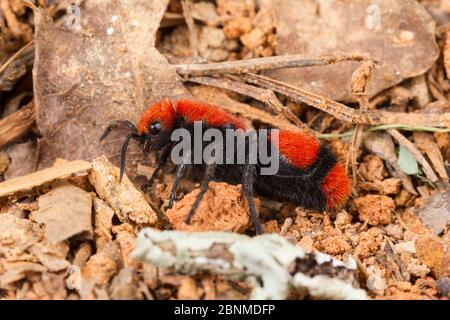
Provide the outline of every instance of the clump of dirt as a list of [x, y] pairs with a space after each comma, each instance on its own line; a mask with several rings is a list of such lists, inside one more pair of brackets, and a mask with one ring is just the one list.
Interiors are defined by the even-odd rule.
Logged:
[[169, 209], [166, 213], [169, 221], [175, 230], [194, 231], [224, 231], [242, 233], [246, 231], [249, 226], [250, 222], [248, 213], [241, 199], [242, 189], [240, 185], [234, 186], [221, 182], [210, 182], [208, 190], [203, 197], [203, 199], [189, 225], [184, 222], [195, 201], [200, 190], [197, 189], [188, 194], [182, 199], [174, 204], [173, 208]]

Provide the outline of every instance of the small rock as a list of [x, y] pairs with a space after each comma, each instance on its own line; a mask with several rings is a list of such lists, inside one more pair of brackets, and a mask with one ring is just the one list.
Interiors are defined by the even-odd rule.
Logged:
[[173, 207], [166, 212], [167, 217], [175, 230], [196, 231], [228, 231], [242, 233], [250, 226], [248, 209], [241, 202], [241, 185], [236, 186], [221, 182], [210, 182], [208, 190], [205, 194], [190, 224], [186, 224], [184, 221], [196, 199], [199, 189], [194, 190], [179, 201], [175, 203]]
[[432, 235], [425, 235], [417, 238], [415, 245], [418, 259], [423, 263], [429, 267], [437, 277], [441, 277], [450, 276], [450, 249], [447, 243], [436, 236]]
[[99, 252], [94, 255], [93, 254], [82, 269], [81, 273], [83, 278], [87, 280], [93, 281], [94, 284], [101, 284], [106, 285], [112, 277], [117, 271], [117, 263], [106, 254], [102, 252]]
[[[179, 201], [175, 203], [173, 207], [166, 212], [167, 217], [175, 230], [198, 231], [228, 231], [242, 233], [250, 226], [250, 219], [245, 200], [241, 204], [241, 185], [236, 186], [221, 182], [210, 182], [209, 187], [203, 198], [192, 219], [190, 224], [186, 224], [184, 220], [189, 212], [197, 197], [199, 189], [194, 190]], [[259, 201], [255, 201], [255, 205], [259, 206]]]
[[348, 241], [344, 235], [337, 235], [335, 236], [330, 236], [319, 242], [319, 249], [324, 252], [333, 255], [343, 254], [350, 250], [351, 246]]
[[334, 224], [336, 228], [340, 228], [351, 223], [353, 216], [344, 211], [339, 211], [341, 212], [337, 213], [336, 218]]
[[263, 45], [265, 41], [265, 35], [263, 31], [259, 28], [255, 28], [250, 32], [241, 36], [240, 40], [244, 45], [245, 46], [251, 50], [255, 49], [258, 47]]
[[381, 233], [378, 228], [372, 228], [368, 230], [369, 231], [358, 233], [358, 243], [355, 249], [354, 254], [360, 258], [360, 259], [364, 259], [369, 257], [373, 255], [380, 249], [383, 238]]
[[390, 224], [386, 226], [385, 225], [384, 230], [385, 230], [387, 235], [396, 239], [399, 240], [403, 239], [403, 230], [401, 226], [397, 224]]
[[397, 253], [406, 252], [414, 254], [416, 253], [416, 249], [415, 246], [414, 241], [408, 241], [406, 242], [401, 242], [394, 245], [395, 252]]

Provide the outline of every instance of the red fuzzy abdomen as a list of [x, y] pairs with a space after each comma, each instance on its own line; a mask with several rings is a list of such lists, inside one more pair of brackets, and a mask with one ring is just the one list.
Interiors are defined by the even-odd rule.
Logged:
[[270, 137], [271, 142], [276, 146], [280, 154], [287, 162], [299, 168], [303, 168], [314, 164], [317, 160], [320, 144], [318, 140], [304, 133], [291, 131], [282, 130], [278, 132], [280, 134], [277, 142], [273, 134]]
[[[317, 204], [316, 208], [325, 207], [329, 209], [341, 206], [345, 203], [350, 194], [350, 183], [343, 166], [336, 162], [335, 156], [315, 138], [305, 133], [281, 130], [279, 133], [279, 138], [277, 142], [272, 133], [269, 140], [278, 148], [281, 158], [289, 164], [299, 177], [303, 175], [310, 178], [307, 180], [298, 179], [305, 185], [294, 192], [298, 195], [303, 194], [301, 189], [306, 188], [310, 190], [308, 195], [293, 197], [301, 200], [300, 203], [309, 201], [309, 198], [314, 199], [318, 199], [322, 198], [323, 205], [318, 204], [319, 200], [315, 201]], [[290, 188], [295, 190], [298, 186], [286, 186], [288, 190]], [[315, 192], [322, 194], [320, 195], [311, 195]], [[316, 185], [318, 187], [310, 187]]]
[[322, 190], [327, 200], [327, 208], [333, 208], [342, 206], [347, 200], [350, 194], [350, 183], [344, 168], [340, 163], [336, 163], [333, 167], [328, 173], [322, 185]]

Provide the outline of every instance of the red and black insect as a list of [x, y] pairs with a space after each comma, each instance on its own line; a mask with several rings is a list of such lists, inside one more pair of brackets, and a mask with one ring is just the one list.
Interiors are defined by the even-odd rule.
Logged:
[[[337, 162], [336, 158], [329, 150], [317, 140], [304, 133], [280, 130], [278, 140], [274, 139], [269, 135], [268, 142], [279, 152], [280, 160], [278, 173], [274, 175], [261, 175], [261, 164], [251, 164], [247, 161], [243, 164], [209, 164], [191, 165], [199, 167], [204, 173], [203, 178], [198, 196], [186, 219], [188, 224], [208, 188], [208, 184], [210, 180], [223, 181], [233, 184], [242, 183], [244, 193], [249, 204], [251, 218], [257, 232], [262, 234], [263, 230], [258, 220], [252, 196], [256, 194], [283, 201], [289, 201], [308, 209], [321, 211], [338, 207], [345, 203], [350, 193], [350, 185], [343, 166]], [[194, 121], [201, 121], [204, 129], [215, 128], [224, 133], [228, 129], [246, 129], [242, 121], [219, 108], [192, 100], [178, 100], [174, 101], [162, 101], [153, 105], [142, 114], [138, 127], [126, 120], [121, 120], [111, 123], [105, 131], [101, 139], [105, 138], [116, 125], [125, 125], [129, 130], [121, 150], [120, 175], [121, 180], [124, 171], [126, 151], [130, 140], [134, 139], [140, 143], [145, 154], [151, 151], [161, 151], [157, 161], [156, 168], [149, 182], [151, 184], [157, 173], [168, 159], [175, 142], [171, 142], [171, 134], [176, 129], [183, 128], [193, 132]], [[175, 200], [178, 184], [185, 174], [188, 164], [181, 163], [177, 165], [169, 205], [169, 209]]]

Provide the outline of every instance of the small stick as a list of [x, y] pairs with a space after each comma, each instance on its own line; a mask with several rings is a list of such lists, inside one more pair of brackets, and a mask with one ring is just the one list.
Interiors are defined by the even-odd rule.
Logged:
[[0, 148], [20, 137], [27, 133], [32, 126], [35, 122], [36, 118], [36, 112], [33, 101], [29, 103], [29, 104], [5, 118], [0, 121]]
[[228, 61], [215, 63], [201, 64], [185, 64], [175, 65], [176, 71], [183, 76], [199, 76], [225, 74], [244, 74], [244, 73], [285, 68], [327, 65], [344, 61], [365, 61], [369, 59], [359, 55], [329, 54], [325, 54], [318, 56], [304, 55], [298, 54], [300, 55], [284, 55], [269, 57], [232, 61]]
[[398, 130], [394, 129], [390, 129], [386, 131], [401, 145], [404, 146], [407, 150], [411, 152], [416, 159], [422, 166], [424, 172], [428, 179], [432, 182], [436, 182], [439, 180], [437, 176], [430, 165], [425, 158], [419, 151], [414, 144], [401, 134]]
[[32, 46], [34, 45], [33, 41], [30, 41], [11, 56], [4, 64], [0, 66], [0, 74], [15, 60]]
[[292, 111], [281, 103], [272, 90], [261, 88], [227, 78], [203, 77], [190, 77], [185, 80], [192, 82], [216, 87], [232, 91], [252, 98], [260, 101], [264, 103], [274, 110], [275, 112], [283, 115], [286, 119], [305, 131], [312, 135], [316, 135], [316, 132], [315, 132], [293, 114]]
[[280, 233], [278, 233], [282, 236], [285, 236], [289, 228], [292, 224], [293, 223], [293, 219], [291, 218], [286, 218], [281, 229]]
[[183, 11], [183, 15], [185, 19], [189, 32], [189, 40], [193, 55], [194, 56], [198, 56], [198, 41], [196, 29], [194, 20], [192, 14], [192, 0], [182, 0], [181, 3]]
[[362, 113], [358, 110], [353, 109], [335, 101], [310, 93], [288, 84], [263, 76], [249, 73], [240, 76], [241, 78], [248, 82], [280, 93], [290, 98], [296, 102], [306, 103], [307, 104], [332, 115], [339, 120], [356, 124], [383, 125], [399, 125], [415, 127], [420, 126], [439, 127], [450, 128], [450, 112], [438, 114], [426, 113], [414, 113], [392, 112], [377, 110], [372, 110]]
[[288, 84], [272, 79], [268, 77], [251, 73], [240, 76], [247, 82], [278, 92], [291, 98], [296, 102], [307, 104], [332, 115], [338, 119], [356, 124], [360, 123], [364, 123], [361, 116], [358, 111], [339, 103], [323, 97], [308, 92]]

